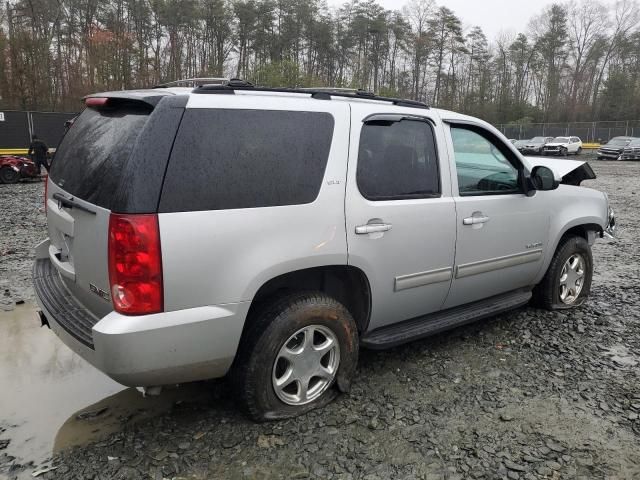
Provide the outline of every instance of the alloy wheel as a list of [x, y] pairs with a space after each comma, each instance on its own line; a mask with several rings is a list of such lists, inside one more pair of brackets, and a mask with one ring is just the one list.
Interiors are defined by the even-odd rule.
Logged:
[[559, 297], [561, 302], [567, 305], [571, 305], [575, 303], [581, 293], [584, 283], [586, 271], [586, 263], [584, 258], [580, 253], [575, 253], [568, 258], [561, 271], [559, 286]]
[[272, 384], [277, 397], [286, 404], [296, 406], [307, 404], [317, 399], [330, 387], [334, 380], [338, 370], [340, 359], [340, 351], [337, 337], [329, 328], [318, 325], [310, 325], [299, 330], [289, 337], [280, 350], [273, 365], [272, 374]]

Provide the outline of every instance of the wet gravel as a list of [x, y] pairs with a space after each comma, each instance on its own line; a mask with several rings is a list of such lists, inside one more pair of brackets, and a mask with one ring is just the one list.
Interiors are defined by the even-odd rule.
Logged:
[[[627, 479], [640, 478], [640, 254], [640, 163], [592, 162], [599, 179], [588, 185], [608, 192], [621, 228], [616, 243], [599, 242], [594, 248], [595, 272], [590, 302], [574, 311], [552, 313], [528, 307], [386, 352], [362, 352], [357, 378], [351, 395], [344, 395], [326, 408], [297, 419], [267, 424], [252, 424], [238, 410], [225, 381], [202, 383], [205, 399], [177, 401], [169, 412], [133, 425], [124, 419], [121, 430], [100, 442], [63, 453], [41, 466], [3, 456], [3, 441], [10, 441], [10, 429], [0, 433], [0, 474], [11, 478], [25, 467], [29, 473], [44, 466], [56, 469], [37, 477], [48, 479], [220, 478], [417, 479]], [[32, 247], [44, 234], [45, 224], [41, 207], [42, 184], [22, 184], [18, 186], [0, 186], [0, 282], [27, 300], [34, 298], [28, 282]]]

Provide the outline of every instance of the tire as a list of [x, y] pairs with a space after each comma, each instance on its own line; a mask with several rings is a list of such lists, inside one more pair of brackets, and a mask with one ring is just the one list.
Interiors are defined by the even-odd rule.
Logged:
[[575, 154], [577, 156], [581, 155], [583, 149], [581, 148], [583, 147], [579, 147]]
[[[570, 309], [581, 305], [589, 297], [593, 274], [593, 261], [591, 249], [588, 243], [584, 238], [572, 235], [563, 238], [555, 253], [550, 265], [542, 281], [534, 290], [533, 303], [537, 306], [550, 310]], [[582, 265], [582, 276], [578, 275], [580, 268], [572, 268], [577, 258]], [[580, 279], [580, 287], [577, 286]], [[566, 277], [563, 275], [568, 272]]]
[[[259, 422], [295, 417], [326, 405], [338, 396], [338, 391], [348, 391], [356, 369], [359, 349], [358, 332], [353, 318], [344, 306], [332, 298], [320, 292], [300, 292], [281, 297], [259, 308], [251, 318], [251, 325], [244, 334], [231, 374], [233, 384], [245, 410], [252, 419]], [[318, 354], [314, 347], [329, 345], [328, 349]], [[304, 362], [295, 365], [295, 358], [305, 358]], [[308, 389], [306, 396], [302, 387], [306, 382]], [[326, 377], [310, 376], [317, 372]]]
[[559, 154], [562, 156], [568, 156], [568, 149], [564, 147], [560, 149]]
[[0, 169], [0, 183], [4, 183], [9, 184], [18, 183], [21, 177], [20, 173], [16, 171], [9, 167], [5, 167]]

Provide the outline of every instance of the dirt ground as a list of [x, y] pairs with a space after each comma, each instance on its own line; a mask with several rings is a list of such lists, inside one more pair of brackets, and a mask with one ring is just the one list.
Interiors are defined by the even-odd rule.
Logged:
[[[591, 162], [599, 178], [585, 185], [608, 192], [618, 220], [620, 237], [614, 242], [598, 242], [594, 248], [595, 273], [590, 302], [573, 311], [552, 313], [528, 307], [386, 352], [362, 352], [354, 390], [324, 409], [296, 419], [268, 424], [251, 424], [237, 408], [225, 381], [198, 383], [170, 392], [170, 401], [140, 397], [131, 389], [95, 398], [95, 404], [84, 405], [86, 415], [71, 412], [41, 417], [40, 421], [65, 434], [77, 427], [88, 431], [74, 448], [49, 448], [47, 455], [25, 447], [14, 448], [23, 422], [7, 417], [7, 409], [0, 407], [0, 478], [31, 477], [32, 472], [46, 468], [55, 468], [37, 477], [49, 479], [277, 478], [389, 479], [640, 479], [640, 203], [640, 162]], [[42, 184], [0, 185], [0, 296], [5, 289], [5, 305], [18, 298], [33, 302], [30, 277], [32, 246], [46, 234], [42, 206]], [[38, 395], [47, 410], [48, 382], [19, 394]], [[0, 382], [9, 377], [13, 362], [0, 363]], [[15, 391], [0, 384], [0, 406]], [[7, 335], [1, 323], [10, 324], [9, 313], [0, 311], [0, 335]], [[47, 335], [57, 342], [53, 333], [25, 328], [25, 335]], [[80, 379], [64, 384], [78, 388]], [[86, 388], [97, 388], [88, 379]], [[32, 435], [37, 440], [38, 425]]]

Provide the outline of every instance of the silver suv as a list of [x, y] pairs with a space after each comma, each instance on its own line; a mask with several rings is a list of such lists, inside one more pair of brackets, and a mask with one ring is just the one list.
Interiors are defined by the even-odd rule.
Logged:
[[125, 385], [150, 387], [228, 376], [235, 385], [246, 411], [256, 420], [287, 418], [323, 405], [351, 386], [360, 347], [383, 350], [530, 303], [554, 310], [579, 306], [589, 295], [593, 269], [590, 245], [615, 225], [605, 194], [578, 185], [596, 176], [586, 162], [525, 159], [495, 128], [480, 120], [414, 102], [340, 90], [293, 90], [257, 88], [236, 80], [222, 85], [101, 93], [85, 98], [86, 108], [66, 134], [53, 162], [46, 194], [49, 239], [38, 245], [33, 277], [43, 320], [69, 347], [106, 374]]

